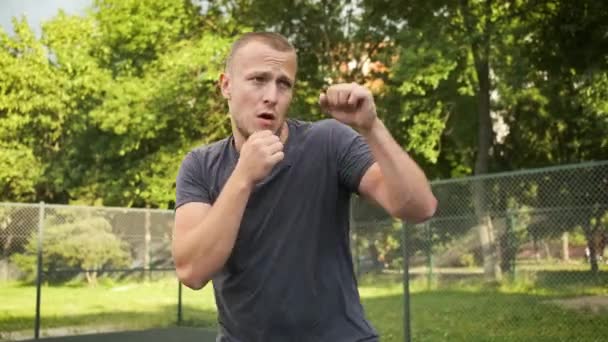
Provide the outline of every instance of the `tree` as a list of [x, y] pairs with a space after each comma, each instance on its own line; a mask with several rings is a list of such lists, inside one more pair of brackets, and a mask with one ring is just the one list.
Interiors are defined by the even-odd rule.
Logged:
[[[402, 34], [397, 36], [397, 45], [402, 47], [396, 69], [396, 78], [402, 82], [397, 90], [410, 102], [403, 105], [403, 116], [409, 120], [427, 123], [419, 126], [428, 134], [412, 141], [426, 141], [428, 154], [439, 160], [439, 147], [446, 148], [441, 142], [452, 137], [441, 138], [445, 131], [451, 131], [453, 127], [462, 129], [459, 133], [468, 132], [477, 139], [464, 138], [458, 145], [468, 144], [459, 153], [447, 152], [440, 164], [449, 162], [451, 171], [460, 164], [478, 176], [490, 171], [490, 155], [494, 137], [491, 115], [490, 96], [492, 89], [490, 73], [492, 59], [496, 50], [492, 40], [500, 23], [497, 18], [505, 15], [503, 7], [490, 1], [478, 2], [461, 1], [457, 2], [434, 1], [430, 2], [410, 4], [399, 3], [392, 6], [404, 6], [405, 11], [393, 11], [391, 5], [384, 3], [387, 7], [375, 14], [377, 18], [388, 17], [392, 26], [402, 26]], [[484, 195], [486, 191], [483, 182], [475, 182], [472, 186], [472, 202], [478, 221], [479, 235], [484, 257], [484, 268], [487, 278], [500, 278], [495, 239], [492, 224]], [[476, 128], [478, 134], [472, 135], [470, 131]]]
[[229, 123], [216, 89], [216, 82], [230, 40], [214, 33], [198, 15], [198, 9], [189, 1], [175, 1], [159, 0], [150, 2], [98, 0], [89, 15], [82, 17], [60, 14], [43, 25], [42, 39], [36, 39], [25, 21], [15, 21], [15, 37], [0, 33], [0, 63], [3, 67], [0, 83], [0, 141], [3, 164], [14, 160], [25, 172], [16, 173], [14, 168], [1, 171], [0, 186], [4, 200], [18, 200], [134, 206], [171, 207], [173, 200], [171, 193], [178, 164], [187, 151], [198, 144], [211, 141], [226, 134]]
[[149, 0], [144, 2], [135, 0], [95, 0], [92, 10], [91, 15], [99, 29], [101, 48], [95, 52], [103, 67], [112, 71], [114, 76], [142, 76], [146, 65], [154, 61], [165, 51], [178, 41], [190, 39], [199, 35], [201, 31], [197, 29], [199, 8], [191, 1], [185, 0], [178, 1], [156, 0]]
[[[517, 68], [505, 64], [502, 74], [505, 81], [500, 84], [500, 93], [504, 95], [501, 109], [505, 114], [505, 120], [511, 131], [503, 144], [497, 147], [497, 162], [508, 168], [533, 167], [606, 159], [608, 147], [608, 95], [606, 88], [608, 77], [608, 61], [605, 57], [608, 53], [608, 41], [606, 21], [608, 17], [608, 6], [604, 2], [584, 1], [575, 4], [564, 1], [552, 1], [538, 4], [531, 11], [522, 12], [522, 19], [529, 23], [518, 42], [518, 46], [512, 46], [521, 62]], [[558, 188], [560, 193], [573, 195], [564, 199], [564, 207], [585, 205], [588, 209], [579, 212], [575, 222], [566, 219], [567, 226], [559, 225], [561, 231], [571, 231], [578, 226], [583, 227], [589, 248], [593, 248], [593, 237], [602, 229], [598, 224], [605, 211], [606, 199], [597, 197], [597, 189], [601, 188], [606, 177], [601, 174], [602, 169], [581, 170], [580, 174], [570, 175], [546, 196], [552, 200]], [[597, 272], [597, 260], [590, 258], [591, 271]]]
[[194, 41], [184, 41], [173, 46], [170, 51], [144, 68], [146, 76], [120, 79], [106, 95], [103, 103], [90, 112], [91, 122], [97, 130], [98, 138], [90, 147], [92, 156], [97, 154], [99, 169], [87, 170], [88, 180], [85, 191], [103, 197], [106, 204], [114, 205], [141, 206], [147, 203], [154, 207], [168, 207], [172, 198], [169, 191], [172, 187], [177, 166], [189, 148], [196, 144], [215, 140], [226, 135], [228, 121], [216, 91], [216, 82], [228, 42], [213, 35], [206, 35]]
[[[56, 147], [57, 139], [62, 135], [66, 97], [61, 86], [65, 84], [66, 79], [49, 65], [45, 47], [35, 39], [33, 32], [24, 19], [13, 21], [15, 33], [14, 37], [10, 37], [0, 29], [0, 66], [2, 70], [0, 76], [0, 153], [3, 166], [0, 172], [0, 188], [2, 200], [29, 201], [48, 195], [47, 187], [43, 185], [47, 180], [45, 176], [49, 169], [49, 162], [57, 153]], [[62, 189], [58, 189], [48, 196], [55, 199], [62, 198]]]

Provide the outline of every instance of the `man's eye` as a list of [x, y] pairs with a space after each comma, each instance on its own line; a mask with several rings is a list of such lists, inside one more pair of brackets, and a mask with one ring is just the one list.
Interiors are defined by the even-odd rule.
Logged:
[[291, 87], [291, 83], [286, 81], [282, 81], [280, 82], [281, 86], [284, 86], [282, 87], [286, 88], [290, 89]]
[[265, 78], [261, 76], [257, 76], [253, 77], [253, 80], [258, 83], [263, 83], [265, 80]]

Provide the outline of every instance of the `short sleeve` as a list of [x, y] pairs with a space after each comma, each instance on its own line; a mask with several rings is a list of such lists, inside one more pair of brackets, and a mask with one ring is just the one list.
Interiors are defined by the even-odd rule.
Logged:
[[203, 169], [195, 153], [190, 151], [183, 160], [178, 172], [176, 183], [176, 198], [175, 209], [189, 202], [201, 202], [211, 204], [211, 198], [208, 184], [205, 181], [206, 177], [203, 173]]
[[333, 131], [333, 142], [336, 149], [336, 155], [338, 166], [338, 170], [340, 182], [351, 192], [358, 193], [360, 183], [365, 173], [374, 162], [373, 156], [368, 144], [360, 134], [350, 127], [336, 121]]

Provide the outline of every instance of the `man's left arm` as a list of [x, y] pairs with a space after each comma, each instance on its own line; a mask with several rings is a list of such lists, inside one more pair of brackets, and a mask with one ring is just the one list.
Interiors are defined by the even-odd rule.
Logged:
[[359, 185], [359, 193], [365, 197], [379, 204], [391, 215], [412, 222], [423, 222], [434, 215], [437, 205], [437, 201], [432, 192], [428, 181], [424, 173], [411, 157], [398, 145], [380, 119], [376, 116], [376, 110], [372, 94], [365, 88], [356, 84], [338, 84], [330, 87], [320, 98], [321, 107], [339, 121], [352, 127], [362, 135], [370, 147], [375, 162], [364, 174]]
[[378, 203], [392, 215], [415, 223], [425, 221], [434, 215], [437, 203], [426, 176], [416, 163], [400, 147], [395, 141], [380, 119], [377, 118], [369, 131], [360, 131], [370, 147], [374, 158], [376, 162], [367, 170], [361, 180], [359, 191], [362, 195]]

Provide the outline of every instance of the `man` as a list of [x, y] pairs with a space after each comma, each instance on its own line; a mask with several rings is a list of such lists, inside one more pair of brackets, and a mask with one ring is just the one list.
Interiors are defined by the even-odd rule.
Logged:
[[175, 222], [173, 253], [178, 277], [188, 288], [199, 289], [212, 279], [219, 318], [218, 341], [377, 341], [378, 335], [364, 316], [356, 285], [349, 246], [349, 200], [353, 192], [382, 206], [393, 216], [416, 222], [426, 220], [434, 214], [436, 203], [425, 175], [393, 139], [376, 114], [373, 97], [367, 89], [356, 84], [339, 84], [331, 86], [319, 99], [320, 107], [334, 118], [312, 123], [286, 119], [296, 79], [297, 59], [295, 50], [284, 37], [273, 33], [248, 33], [235, 42], [220, 80], [221, 91], [228, 104], [233, 134], [226, 139], [190, 152], [182, 162], [177, 179]]

